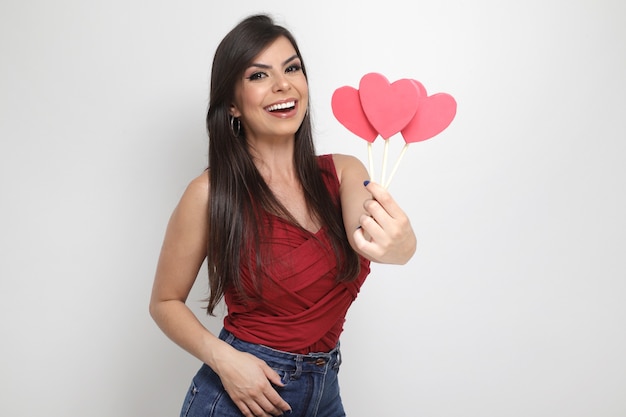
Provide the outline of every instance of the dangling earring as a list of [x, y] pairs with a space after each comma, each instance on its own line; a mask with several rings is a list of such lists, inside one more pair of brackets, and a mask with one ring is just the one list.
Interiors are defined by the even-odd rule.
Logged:
[[[241, 123], [240, 119], [235, 117], [231, 115], [229, 118], [230, 118], [230, 124], [231, 132], [233, 133], [234, 137], [238, 138], [240, 133], [241, 127]], [[235, 119], [236, 121], [236, 127], [235, 124]]]

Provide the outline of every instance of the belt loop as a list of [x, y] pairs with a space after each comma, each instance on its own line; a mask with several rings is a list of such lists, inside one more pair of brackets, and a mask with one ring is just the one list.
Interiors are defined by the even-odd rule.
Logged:
[[223, 341], [230, 345], [232, 345], [233, 341], [235, 340], [235, 336], [231, 333], [224, 329], [222, 332], [221, 336], [223, 337]]
[[302, 371], [303, 356], [301, 355], [297, 355], [295, 360], [296, 362], [296, 370], [294, 374], [293, 375], [293, 379], [297, 379], [300, 378]]

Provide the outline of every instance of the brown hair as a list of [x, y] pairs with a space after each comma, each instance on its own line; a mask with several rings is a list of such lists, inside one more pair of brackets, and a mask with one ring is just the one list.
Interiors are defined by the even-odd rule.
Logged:
[[[283, 216], [297, 224], [289, 213], [275, 197], [254, 164], [245, 139], [245, 131], [235, 132], [231, 129], [229, 109], [234, 100], [235, 87], [244, 72], [256, 56], [272, 42], [282, 36], [289, 40], [302, 62], [302, 69], [306, 78], [306, 71], [299, 49], [293, 36], [287, 29], [274, 23], [267, 15], [254, 15], [243, 20], [226, 35], [217, 48], [212, 66], [210, 102], [206, 120], [209, 138], [210, 199], [208, 214], [208, 235], [207, 260], [210, 289], [207, 310], [210, 315], [223, 296], [226, 289], [233, 285], [243, 295], [243, 288], [240, 277], [241, 252], [248, 247], [256, 249], [256, 265], [250, 268], [257, 286], [260, 282], [261, 267], [265, 262], [259, 250], [260, 233], [258, 217], [261, 209]], [[347, 239], [338, 199], [333, 198], [324, 184], [323, 175], [317, 163], [311, 128], [310, 111], [305, 117], [295, 136], [294, 161], [309, 210], [327, 228], [338, 264], [338, 281], [349, 281], [357, 276], [360, 268], [358, 255], [351, 247]]]

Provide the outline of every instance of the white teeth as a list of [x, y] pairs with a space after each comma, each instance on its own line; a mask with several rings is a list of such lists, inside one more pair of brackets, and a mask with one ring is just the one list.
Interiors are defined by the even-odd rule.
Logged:
[[291, 101], [289, 102], [281, 103], [272, 105], [268, 107], [267, 106], [267, 110], [271, 112], [273, 111], [296, 107], [295, 106], [295, 101]]

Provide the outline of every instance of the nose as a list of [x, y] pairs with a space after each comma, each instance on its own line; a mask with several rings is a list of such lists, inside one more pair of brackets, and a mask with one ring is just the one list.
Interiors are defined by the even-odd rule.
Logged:
[[290, 90], [291, 86], [284, 74], [280, 74], [275, 77], [274, 84], [274, 92], [285, 91]]

